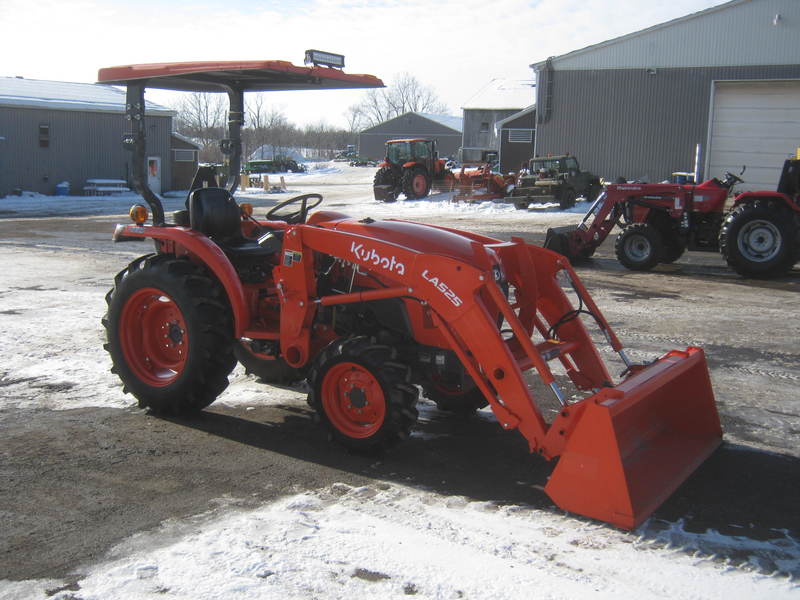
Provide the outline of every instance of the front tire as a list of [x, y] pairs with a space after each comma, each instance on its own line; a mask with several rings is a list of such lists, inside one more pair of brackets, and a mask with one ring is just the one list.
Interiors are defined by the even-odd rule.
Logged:
[[656, 228], [646, 223], [634, 223], [625, 227], [615, 240], [615, 253], [620, 263], [628, 269], [640, 271], [647, 271], [657, 265], [664, 251], [662, 237]]
[[431, 181], [429, 176], [423, 169], [417, 168], [406, 169], [402, 176], [401, 183], [403, 192], [407, 199], [412, 200], [427, 197], [430, 191], [431, 185]]
[[322, 352], [309, 373], [310, 392], [308, 402], [335, 440], [348, 448], [359, 451], [372, 451], [386, 448], [409, 436], [418, 416], [416, 405], [419, 390], [410, 383], [410, 371], [408, 367], [395, 361], [396, 352], [388, 346], [376, 344], [365, 336], [334, 341]]
[[733, 270], [745, 277], [764, 278], [782, 275], [793, 266], [795, 259], [792, 247], [792, 217], [777, 201], [757, 200], [737, 206], [725, 219], [719, 233], [719, 247], [722, 255]]
[[111, 356], [114, 372], [121, 378], [125, 391], [134, 394], [142, 408], [148, 408], [157, 413], [180, 415], [199, 411], [211, 404], [228, 385], [228, 376], [236, 364], [233, 349], [232, 319], [227, 301], [219, 285], [202, 267], [170, 255], [146, 255], [134, 261], [116, 276], [114, 286], [106, 296], [108, 310], [102, 321], [107, 333], [108, 343], [104, 346]]

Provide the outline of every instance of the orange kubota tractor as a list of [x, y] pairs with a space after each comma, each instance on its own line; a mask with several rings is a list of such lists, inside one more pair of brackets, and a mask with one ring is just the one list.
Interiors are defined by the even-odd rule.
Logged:
[[[382, 448], [407, 437], [416, 420], [419, 388], [446, 410], [473, 410], [488, 403], [502, 428], [524, 435], [532, 454], [558, 462], [544, 490], [560, 508], [632, 529], [649, 516], [721, 443], [721, 430], [703, 350], [695, 347], [670, 351], [646, 365], [632, 364], [606, 319], [564, 257], [515, 238], [505, 242], [469, 232], [399, 220], [376, 220], [324, 210], [310, 212], [323, 198], [313, 193], [283, 201], [261, 218], [235, 200], [245, 90], [315, 89], [381, 86], [379, 79], [326, 67], [298, 67], [278, 61], [136, 65], [101, 69], [99, 82], [127, 86], [127, 109], [133, 131], [125, 139], [133, 150], [134, 182], [150, 206], [136, 205], [131, 212], [133, 223], [117, 225], [115, 241], [153, 239], [156, 251], [136, 259], [116, 276], [103, 321], [114, 371], [143, 408], [179, 416], [204, 409], [224, 390], [237, 360], [262, 367], [259, 374], [269, 382], [305, 376], [309, 386], [308, 402], [337, 441], [358, 451]], [[190, 191], [186, 208], [167, 219], [158, 197], [147, 187], [145, 146], [144, 87], [227, 93], [230, 103], [229, 177], [224, 186], [199, 187]], [[586, 327], [596, 329], [621, 359], [625, 371], [614, 381]], [[526, 378], [528, 371], [539, 377], [558, 408], [549, 423]]]
[[373, 189], [375, 199], [393, 203], [402, 192], [408, 200], [420, 199], [428, 196], [433, 186], [447, 189], [452, 185], [453, 175], [445, 165], [446, 161], [439, 157], [435, 140], [425, 139], [398, 139], [386, 141], [386, 157], [375, 174]]

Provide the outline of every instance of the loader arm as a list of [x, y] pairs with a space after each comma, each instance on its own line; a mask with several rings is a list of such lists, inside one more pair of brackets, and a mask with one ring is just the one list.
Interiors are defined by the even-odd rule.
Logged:
[[[275, 269], [275, 280], [281, 292], [281, 342], [287, 361], [297, 367], [309, 358], [309, 327], [318, 306], [392, 297], [420, 303], [485, 397], [502, 427], [521, 431], [532, 451], [547, 459], [561, 458], [545, 490], [560, 507], [626, 528], [634, 528], [652, 513], [721, 442], [721, 431], [702, 349], [673, 350], [648, 366], [632, 365], [613, 331], [563, 256], [518, 240], [488, 243], [470, 239], [473, 260], [466, 261], [343, 230], [331, 229], [324, 222], [314, 227], [302, 225], [287, 229], [281, 265]], [[313, 256], [316, 251], [351, 263], [391, 283], [384, 288], [342, 295], [316, 296], [313, 281]], [[588, 313], [614, 351], [619, 351], [629, 375], [616, 386], [579, 315]], [[549, 426], [524, 376], [533, 369], [561, 403], [560, 411]], [[573, 402], [561, 389], [548, 364], [557, 358], [576, 389], [590, 395]], [[509, 299], [495, 280], [495, 267], [499, 267], [510, 285]], [[574, 307], [561, 285], [578, 295], [580, 307]], [[498, 327], [498, 312], [503, 318], [503, 328]]]

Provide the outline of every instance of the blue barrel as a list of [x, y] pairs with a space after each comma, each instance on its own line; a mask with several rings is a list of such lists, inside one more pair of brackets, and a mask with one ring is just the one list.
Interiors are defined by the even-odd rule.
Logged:
[[70, 186], [69, 182], [66, 181], [56, 184], [55, 189], [55, 196], [69, 196]]

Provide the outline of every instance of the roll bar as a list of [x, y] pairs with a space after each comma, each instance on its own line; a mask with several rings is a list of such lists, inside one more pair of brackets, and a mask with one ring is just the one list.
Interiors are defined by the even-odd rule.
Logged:
[[229, 100], [228, 123], [228, 137], [222, 141], [222, 149], [228, 169], [227, 180], [224, 185], [233, 194], [238, 186], [242, 157], [241, 130], [244, 124], [244, 91], [276, 91], [326, 89], [351, 89], [384, 87], [383, 82], [375, 76], [360, 74], [347, 74], [337, 68], [320, 66], [300, 67], [285, 61], [224, 61], [220, 62], [193, 62], [132, 65], [105, 68], [98, 71], [98, 83], [126, 86], [126, 115], [130, 123], [130, 132], [123, 136], [123, 145], [133, 152], [132, 167], [132, 184], [151, 208], [154, 226], [166, 223], [161, 199], [150, 189], [147, 179], [145, 109], [144, 93], [146, 88], [199, 92], [225, 92]]

